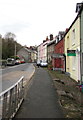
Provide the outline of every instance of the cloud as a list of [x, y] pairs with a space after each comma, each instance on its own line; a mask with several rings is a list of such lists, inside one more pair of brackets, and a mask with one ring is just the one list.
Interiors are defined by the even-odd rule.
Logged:
[[30, 27], [30, 25], [31, 24], [22, 22], [19, 22], [15, 23], [7, 24], [0, 26], [0, 30], [1, 29], [0, 31], [4, 31], [2, 32], [4, 33], [8, 32], [12, 32], [16, 33], [22, 31], [22, 30]]
[[[73, 21], [76, 15], [75, 12], [76, 6], [76, 2], [77, 4], [78, 0], [62, 0], [64, 1], [58, 0], [0, 0], [0, 34], [4, 35], [7, 32], [12, 32], [17, 36], [17, 40], [24, 45], [24, 44], [28, 45], [35, 44], [40, 44], [43, 40], [44, 39], [51, 33], [55, 36], [59, 33], [58, 32], [62, 30], [62, 31], [69, 27]], [[78, 1], [81, 2], [81, 0]]]

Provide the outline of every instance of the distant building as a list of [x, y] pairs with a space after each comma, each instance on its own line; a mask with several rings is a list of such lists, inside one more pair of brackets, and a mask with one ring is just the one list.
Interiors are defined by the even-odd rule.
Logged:
[[24, 58], [25, 60], [25, 62], [36, 62], [37, 60], [37, 50], [36, 52], [33, 48], [32, 50], [32, 47], [28, 47], [26, 46], [24, 47], [17, 52], [17, 55]]
[[31, 62], [34, 62], [32, 63], [37, 62], [37, 51], [31, 50], [30, 49], [31, 53]]
[[38, 56], [37, 60], [38, 58], [38, 61], [47, 61], [47, 44], [49, 43], [50, 39], [46, 38], [46, 40], [43, 40], [43, 44], [42, 42], [37, 48]]
[[54, 53], [54, 49], [55, 43], [56, 42], [55, 39], [51, 41], [47, 44], [47, 59], [48, 63], [51, 63], [52, 61], [52, 54]]
[[25, 62], [31, 62], [31, 51], [25, 47], [21, 48], [17, 53], [17, 55], [24, 58]]

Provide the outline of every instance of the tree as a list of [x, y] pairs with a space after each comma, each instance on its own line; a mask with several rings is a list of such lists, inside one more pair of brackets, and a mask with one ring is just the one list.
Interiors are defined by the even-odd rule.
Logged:
[[8, 32], [5, 34], [5, 39], [11, 39], [15, 40], [16, 36], [14, 33]]
[[4, 38], [2, 38], [2, 59], [6, 59], [10, 57], [15, 55], [15, 44], [16, 46], [16, 54], [18, 50], [21, 49], [22, 46], [18, 43], [17, 43], [15, 39], [16, 37], [16, 35], [10, 32], [6, 33], [6, 34]]

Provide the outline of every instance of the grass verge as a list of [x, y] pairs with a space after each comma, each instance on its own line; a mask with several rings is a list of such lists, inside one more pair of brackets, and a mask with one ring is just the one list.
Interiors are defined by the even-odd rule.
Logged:
[[83, 93], [81, 93], [78, 86], [77, 85], [78, 83], [74, 80], [72, 79], [68, 76], [60, 71], [56, 71], [50, 70], [47, 69], [47, 70], [51, 76], [53, 81], [53, 83], [57, 91], [59, 98], [60, 104], [63, 109], [64, 114], [66, 118], [76, 118], [83, 119]]

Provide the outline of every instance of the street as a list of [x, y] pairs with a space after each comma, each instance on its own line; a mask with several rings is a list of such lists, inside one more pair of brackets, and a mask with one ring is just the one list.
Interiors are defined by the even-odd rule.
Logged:
[[2, 69], [2, 77], [0, 74], [0, 78], [2, 78], [2, 91], [6, 90], [7, 89], [13, 85], [23, 76], [24, 76], [24, 80], [26, 80], [27, 81], [32, 74], [34, 70], [34, 68], [33, 64], [27, 63], [23, 64], [21, 64], [19, 65], [6, 67], [5, 69]]

